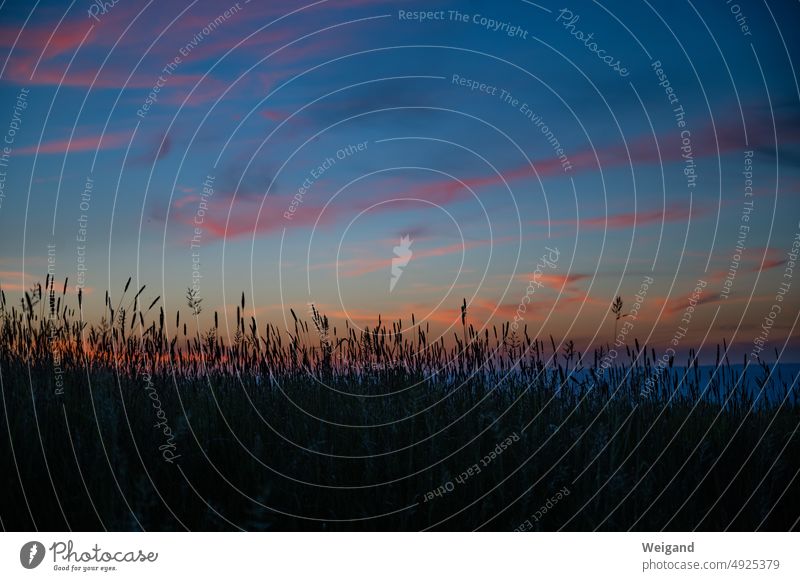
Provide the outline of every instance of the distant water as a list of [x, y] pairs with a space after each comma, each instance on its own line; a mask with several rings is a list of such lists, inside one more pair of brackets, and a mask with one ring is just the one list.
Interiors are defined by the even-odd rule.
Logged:
[[[790, 389], [800, 398], [800, 380], [795, 381], [800, 373], [800, 364], [785, 364], [770, 365], [766, 368], [752, 364], [748, 366], [746, 374], [743, 375], [744, 365], [740, 364], [722, 365], [718, 367], [714, 365], [698, 365], [696, 373], [694, 368], [678, 367], [667, 369], [670, 379], [669, 384], [679, 384], [678, 393], [685, 395], [698, 394], [709, 400], [726, 399], [734, 389], [736, 393], [743, 393], [753, 398], [760, 396], [773, 403], [779, 403]], [[590, 371], [586, 369], [571, 373], [578, 381], [591, 381]], [[796, 398], [790, 394], [786, 404], [794, 402]]]
[[[787, 389], [800, 394], [800, 386], [795, 381], [800, 371], [800, 364], [786, 364], [768, 365], [766, 369], [760, 366], [752, 364], [748, 366], [746, 373], [743, 377], [744, 364], [733, 364], [729, 366], [698, 365], [701, 391], [706, 390], [711, 382], [718, 383], [721, 394], [727, 394], [726, 390], [736, 387], [737, 390], [744, 389], [746, 393], [754, 396], [759, 394], [774, 402], [776, 398], [783, 399]], [[788, 401], [793, 401], [791, 394]]]

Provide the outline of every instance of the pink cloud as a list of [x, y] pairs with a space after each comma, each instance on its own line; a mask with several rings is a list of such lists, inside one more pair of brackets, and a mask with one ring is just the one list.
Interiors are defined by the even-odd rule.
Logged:
[[[392, 258], [359, 258], [355, 259], [344, 260], [337, 263], [328, 263], [321, 265], [317, 265], [312, 268], [339, 268], [340, 272], [343, 276], [352, 277], [361, 276], [365, 274], [390, 268], [392, 263]], [[414, 250], [414, 260], [417, 261], [421, 259], [427, 258], [444, 256], [468, 251], [470, 249], [488, 245], [489, 241], [482, 240], [480, 241], [469, 241], [463, 244], [459, 243], [438, 247], [419, 250]]]
[[537, 225], [568, 226], [575, 228], [602, 229], [606, 227], [610, 229], [624, 229], [651, 223], [687, 221], [691, 218], [696, 219], [708, 213], [707, 209], [695, 207], [690, 214], [688, 207], [675, 205], [671, 205], [663, 209], [655, 209], [642, 212], [629, 212], [579, 219], [552, 220], [548, 221], [542, 220], [531, 222]]
[[[692, 297], [692, 292], [688, 294], [673, 298], [666, 306], [665, 311], [667, 314], [671, 314], [683, 313], [690, 305], [689, 301]], [[700, 297], [696, 299], [694, 306], [697, 307], [706, 304], [712, 304], [724, 301], [729, 302], [721, 297], [719, 293], [712, 290], [706, 287]], [[666, 298], [662, 299], [666, 303]]]
[[[95, 80], [97, 66], [110, 48], [115, 45], [115, 55], [131, 51], [137, 54], [170, 25], [164, 37], [150, 50], [149, 55], [155, 62], [157, 70], [178, 55], [175, 39], [184, 39], [187, 44], [223, 12], [217, 4], [200, 4], [187, 11], [172, 24], [173, 19], [186, 7], [181, 5], [152, 7], [143, 13], [140, 5], [118, 3], [96, 23], [82, 11], [66, 18], [59, 24], [60, 14], [54, 13], [48, 18], [42, 15], [35, 24], [30, 22], [21, 32], [18, 25], [0, 25], [0, 47], [8, 49], [15, 46], [3, 78], [26, 85], [60, 85], [72, 87], [121, 88], [125, 86], [136, 88], [151, 88], [158, 74], [150, 73], [151, 67], [145, 67], [128, 79], [129, 71], [116, 67], [110, 62]], [[354, 41], [358, 36], [331, 32], [313, 36], [292, 44], [297, 39], [307, 33], [294, 26], [271, 27], [242, 42], [249, 32], [254, 32], [258, 26], [298, 8], [296, 2], [253, 2], [241, 6], [240, 10], [208, 34], [182, 58], [184, 65], [219, 57], [238, 45], [237, 50], [265, 55], [285, 46], [269, 60], [271, 81], [286, 77], [289, 71], [275, 69], [276, 65], [300, 61], [310, 57], [326, 56]], [[192, 105], [218, 97], [221, 91], [217, 85], [196, 93], [187, 104]], [[201, 76], [175, 74], [170, 79], [170, 86], [192, 86]], [[65, 76], [68, 58], [80, 48], [80, 54]], [[336, 9], [358, 6], [361, 2], [336, 2]]]
[[[15, 53], [11, 58], [6, 73], [6, 77], [15, 82], [26, 85], [57, 85], [76, 88], [115, 89], [121, 89], [125, 87], [133, 89], [151, 89], [156, 82], [158, 75], [139, 73], [128, 78], [130, 72], [107, 66], [98, 74], [97, 69], [85, 68], [73, 65], [67, 73], [65, 64], [42, 61], [34, 72], [37, 55], [24, 55]], [[174, 74], [169, 77], [168, 88], [192, 86], [202, 79], [201, 75], [188, 75]]]
[[20, 271], [0, 271], [0, 290], [9, 291], [28, 291], [36, 282], [36, 278], [28, 272], [24, 274]]
[[74, 137], [72, 140], [66, 139], [43, 142], [37, 146], [30, 146], [19, 149], [17, 153], [27, 155], [38, 153], [43, 154], [65, 153], [70, 152], [93, 151], [99, 149], [107, 150], [120, 148], [125, 146], [128, 142], [130, 138], [130, 133], [124, 132], [119, 133], [107, 133], [103, 136], [99, 135], [91, 135]]
[[19, 39], [16, 44], [15, 50], [24, 50], [41, 52], [46, 47], [46, 57], [51, 58], [78, 47], [91, 26], [91, 22], [87, 19], [82, 18], [72, 20], [55, 29], [56, 21], [39, 24], [28, 25], [21, 33], [18, 27], [11, 25], [0, 25], [0, 46], [4, 48], [12, 48], [19, 33]]
[[[540, 282], [546, 287], [555, 290], [560, 290], [564, 287], [570, 286], [574, 283], [589, 278], [588, 274], [579, 273], [563, 274], [544, 272], [536, 275], [536, 280]], [[522, 284], [527, 284], [532, 278], [532, 273], [520, 273], [515, 276], [515, 280]], [[577, 290], [574, 286], [571, 290]]]
[[[746, 249], [743, 255], [738, 270], [739, 272], [754, 273], [762, 272], [781, 267], [787, 262], [782, 250], [774, 247], [764, 248], [765, 247], [755, 248]], [[727, 268], [715, 271], [709, 275], [709, 279], [718, 282], [725, 279], [729, 272]]]
[[[43, 20], [25, 27], [10, 57], [4, 78], [24, 85], [59, 85], [69, 87], [121, 88], [125, 86], [133, 88], [151, 88], [158, 74], [143, 73], [135, 74], [128, 79], [130, 71], [108, 64], [99, 74], [96, 68], [102, 60], [98, 53], [105, 57], [105, 50], [117, 43], [115, 55], [130, 47], [144, 45], [152, 41], [136, 27], [146, 27], [149, 32], [160, 29], [159, 21], [167, 15], [160, 11], [151, 11], [144, 15], [150, 19], [146, 25], [141, 18], [123, 38], [119, 36], [139, 12], [140, 7], [119, 5], [104, 15], [101, 25], [96, 24], [81, 11], [78, 16], [67, 18], [59, 25], [57, 19]], [[0, 46], [11, 49], [20, 29], [14, 26], [0, 26]], [[171, 86], [181, 86], [197, 82], [199, 75], [185, 75], [175, 74], [170, 79]], [[80, 48], [81, 53], [67, 71], [69, 57]]]
[[[219, 239], [267, 234], [280, 231], [285, 227], [309, 226], [315, 223], [323, 208], [306, 203], [298, 206], [291, 219], [283, 217], [292, 202], [292, 197], [272, 195], [267, 197], [261, 208], [261, 200], [241, 197], [232, 202], [232, 194], [217, 192], [214, 199], [210, 202], [202, 224], [194, 224], [196, 204], [200, 200], [197, 195], [184, 196], [173, 201], [172, 207], [175, 212], [177, 220], [192, 227], [199, 226], [212, 238]], [[334, 217], [330, 210], [319, 222], [323, 224], [327, 223]], [[227, 217], [230, 209], [230, 218]]]
[[[594, 150], [586, 148], [567, 155], [575, 171], [599, 168], [597, 162], [603, 168], [630, 164], [648, 164], [667, 163], [681, 161], [683, 153], [678, 142], [678, 134], [672, 129], [658, 136], [658, 149], [652, 135], [641, 135], [627, 140], [627, 150], [624, 144], [602, 145]], [[709, 122], [692, 133], [692, 152], [695, 158], [728, 154], [732, 152], [740, 153], [745, 146], [744, 133], [737, 110], [736, 114], [719, 115], [714, 126]], [[755, 150], [762, 148], [773, 148], [775, 140], [772, 130], [772, 121], [764, 114], [750, 114], [747, 126], [748, 148]], [[796, 122], [782, 123], [777, 119], [781, 143], [795, 143], [800, 141], [800, 126]], [[564, 174], [561, 162], [556, 156], [539, 161], [534, 164], [540, 175]]]
[[290, 113], [284, 111], [280, 111], [272, 109], [267, 110], [260, 111], [261, 116], [271, 121], [277, 122], [281, 122], [289, 117]]
[[[763, 248], [765, 247], [757, 248], [755, 247], [750, 249], [753, 255], [753, 259], [754, 263], [752, 267], [752, 272], [764, 271], [780, 267], [786, 263], [786, 258], [785, 251], [775, 247]], [[763, 257], [763, 265], [761, 263]]]

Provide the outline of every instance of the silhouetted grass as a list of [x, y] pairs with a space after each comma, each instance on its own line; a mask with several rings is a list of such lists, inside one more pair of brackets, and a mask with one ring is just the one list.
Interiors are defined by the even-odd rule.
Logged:
[[[221, 331], [217, 312], [208, 330], [198, 332], [199, 298], [188, 294], [190, 317], [166, 316], [157, 300], [141, 304], [144, 287], [134, 294], [128, 281], [119, 299], [106, 294], [102, 323], [89, 326], [81, 317], [82, 297], [68, 307], [67, 284], [57, 290], [50, 277], [11, 307], [0, 294], [0, 367], [3, 408], [0, 462], [7, 484], [0, 511], [6, 529], [350, 529], [513, 529], [531, 516], [550, 496], [567, 485], [571, 493], [534, 526], [539, 530], [790, 529], [798, 517], [798, 407], [794, 378], [784, 378], [765, 363], [735, 368], [718, 348], [717, 366], [704, 370], [691, 350], [687, 362], [659, 368], [657, 352], [636, 342], [611, 361], [605, 349], [582, 355], [571, 344], [510, 333], [508, 324], [478, 331], [468, 322], [465, 302], [461, 327], [450, 340], [429, 341], [429, 328], [394, 320], [357, 331], [348, 325], [340, 332], [313, 306], [305, 318], [291, 311], [292, 328], [257, 327], [242, 294], [233, 329]], [[520, 438], [475, 474], [441, 490], [515, 432]]]

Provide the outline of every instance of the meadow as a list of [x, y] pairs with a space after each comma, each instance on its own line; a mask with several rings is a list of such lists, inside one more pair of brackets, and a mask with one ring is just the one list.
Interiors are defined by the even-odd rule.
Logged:
[[606, 347], [582, 354], [571, 342], [540, 336], [526, 327], [514, 333], [508, 324], [476, 330], [463, 303], [460, 325], [450, 340], [430, 340], [430, 329], [410, 316], [408, 321], [381, 321], [364, 329], [336, 328], [314, 307], [299, 314], [292, 310], [288, 330], [269, 323], [259, 328], [243, 295], [229, 329], [216, 313], [204, 312], [200, 298], [189, 290], [184, 313], [165, 314], [158, 298], [143, 304], [144, 287], [105, 296], [105, 316], [95, 325], [83, 320], [83, 299], [49, 277], [12, 305], [0, 290], [0, 464], [5, 482], [0, 514], [4, 530], [738, 530], [787, 530], [796, 528], [800, 512], [797, 375], [766, 361], [733, 365], [726, 356], [727, 344], [717, 347], [715, 365], [703, 367], [691, 349], [684, 360], [659, 365], [661, 353], [634, 340], [611, 361]]

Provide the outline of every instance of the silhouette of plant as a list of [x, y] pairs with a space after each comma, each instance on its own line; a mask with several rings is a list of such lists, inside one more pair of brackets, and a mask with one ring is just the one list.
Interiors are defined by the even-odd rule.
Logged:
[[614, 333], [612, 341], [616, 339], [617, 335], [617, 331], [618, 323], [619, 319], [629, 315], [621, 313], [623, 306], [623, 299], [618, 295], [612, 303], [611, 311], [615, 316], [614, 329]]

